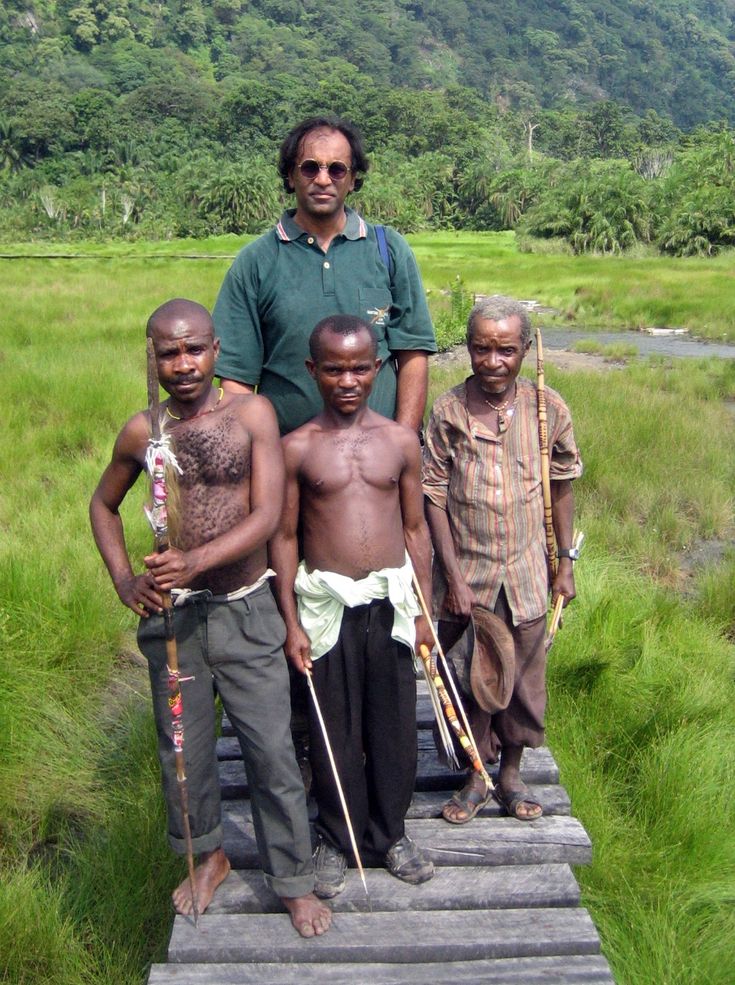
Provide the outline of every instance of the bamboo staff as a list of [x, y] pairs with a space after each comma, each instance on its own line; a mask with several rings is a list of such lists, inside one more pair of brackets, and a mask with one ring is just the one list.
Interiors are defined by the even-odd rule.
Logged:
[[363, 866], [347, 805], [328, 734], [314, 685], [311, 671], [307, 667], [306, 672], [308, 686], [332, 770], [335, 783], [346, 824], [353, 852], [367, 899], [371, 909], [371, 903]]
[[[183, 749], [184, 742], [183, 709], [172, 603], [170, 591], [161, 591], [162, 600], [168, 679], [169, 703], [172, 719], [172, 739], [183, 824], [187, 863], [195, 927], [199, 917], [199, 908], [194, 869], [194, 857], [188, 806], [188, 790]], [[169, 547], [166, 472], [167, 462], [175, 464], [166, 439], [161, 437], [159, 395], [159, 385], [153, 341], [149, 338], [147, 342], [147, 367], [148, 401], [151, 424], [151, 437], [146, 456], [152, 491], [152, 507], [146, 511], [154, 533], [156, 551], [163, 554]]]
[[[473, 767], [484, 780], [488, 792], [493, 790], [494, 786], [480, 758], [472, 731], [438, 637], [418, 580], [414, 572], [413, 583], [418, 601], [430, 627], [435, 645], [453, 694], [454, 704], [450, 698], [443, 681], [431, 656], [429, 649], [423, 644], [419, 649], [421, 658], [437, 690], [450, 724]], [[461, 724], [455, 706], [462, 720]]]
[[540, 328], [536, 327], [537, 358], [537, 398], [542, 487], [544, 510], [544, 521], [546, 537], [547, 559], [550, 586], [552, 585], [557, 572], [556, 542], [554, 533], [551, 497], [550, 470], [550, 462], [548, 440], [547, 413], [545, 389], [543, 345]]

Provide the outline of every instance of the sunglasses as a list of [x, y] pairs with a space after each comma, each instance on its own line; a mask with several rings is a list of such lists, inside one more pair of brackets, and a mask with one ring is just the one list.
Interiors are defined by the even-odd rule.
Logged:
[[328, 164], [321, 164], [315, 160], [311, 159], [306, 159], [296, 166], [303, 177], [308, 180], [314, 180], [319, 174], [321, 170], [326, 170], [329, 176], [332, 181], [341, 181], [353, 169], [340, 161], [334, 161]]

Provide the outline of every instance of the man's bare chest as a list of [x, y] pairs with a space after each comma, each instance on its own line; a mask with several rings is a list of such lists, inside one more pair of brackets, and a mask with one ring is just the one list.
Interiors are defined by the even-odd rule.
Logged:
[[361, 489], [380, 491], [397, 489], [403, 465], [401, 458], [394, 450], [381, 447], [380, 442], [354, 440], [326, 443], [314, 454], [310, 455], [304, 471], [307, 484], [315, 495], [338, 495], [342, 492]]
[[241, 429], [227, 414], [210, 421], [181, 425], [174, 437], [177, 458], [182, 472], [179, 481], [181, 488], [192, 489], [198, 486], [208, 487], [238, 485], [250, 474], [250, 441], [245, 439]]

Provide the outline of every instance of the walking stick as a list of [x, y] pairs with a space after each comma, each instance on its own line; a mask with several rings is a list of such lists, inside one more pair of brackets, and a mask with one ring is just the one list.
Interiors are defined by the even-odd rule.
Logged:
[[[540, 328], [536, 327], [537, 359], [537, 398], [542, 487], [549, 582], [551, 588], [558, 569], [556, 541], [554, 532], [551, 493], [547, 414], [545, 387], [543, 346]], [[548, 654], [557, 632], [561, 625], [564, 597], [560, 593], [555, 603], [545, 642], [545, 650]], [[581, 532], [575, 531], [572, 547], [580, 549], [584, 536]]]
[[[428, 648], [423, 644], [419, 649], [421, 658], [437, 690], [449, 722], [474, 769], [483, 778], [488, 792], [493, 790], [494, 786], [479, 755], [474, 737], [456, 686], [438, 637], [418, 580], [414, 572], [413, 583], [418, 601], [430, 627], [436, 648], [440, 658], [454, 698], [454, 704], [449, 695]], [[460, 724], [457, 709], [462, 720]]]
[[349, 835], [350, 841], [369, 906], [372, 912], [371, 903], [363, 866], [346, 801], [329, 738], [314, 685], [311, 671], [307, 667], [306, 672], [308, 686], [332, 770], [339, 798]]
[[550, 477], [550, 463], [548, 441], [547, 412], [545, 390], [543, 346], [540, 328], [536, 327], [537, 358], [537, 396], [539, 440], [541, 463], [541, 473], [548, 568], [549, 572], [549, 584], [553, 584], [557, 571], [556, 543], [553, 524]]
[[[186, 855], [195, 927], [199, 917], [199, 910], [194, 869], [194, 858], [188, 806], [188, 790], [183, 749], [184, 741], [183, 708], [172, 602], [170, 591], [161, 591], [164, 624], [169, 696], [168, 700], [172, 719], [172, 738], [186, 849]], [[148, 401], [151, 424], [151, 437], [146, 454], [146, 463], [151, 480], [152, 504], [146, 512], [154, 533], [156, 551], [163, 554], [169, 546], [167, 505], [166, 464], [170, 463], [178, 468], [166, 438], [161, 436], [159, 397], [159, 386], [153, 342], [149, 337], [147, 341], [147, 369]]]

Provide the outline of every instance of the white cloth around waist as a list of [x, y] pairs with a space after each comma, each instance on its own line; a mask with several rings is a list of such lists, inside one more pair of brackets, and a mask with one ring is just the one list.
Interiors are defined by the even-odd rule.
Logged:
[[[269, 568], [252, 584], [242, 587], [231, 592], [218, 595], [209, 593], [207, 601], [225, 603], [237, 601], [256, 591], [272, 577], [277, 573]], [[174, 606], [184, 606], [192, 596], [201, 596], [203, 592], [187, 588], [179, 589], [173, 588], [171, 592], [172, 599]]]
[[374, 600], [388, 598], [394, 609], [392, 638], [407, 645], [413, 653], [415, 642], [415, 617], [422, 613], [415, 596], [412, 585], [413, 567], [407, 554], [404, 567], [380, 569], [359, 580], [333, 572], [316, 570], [308, 572], [303, 561], [299, 564], [294, 586], [298, 601], [299, 620], [311, 643], [311, 658], [316, 659], [328, 652], [338, 640], [344, 609], [368, 604]]

